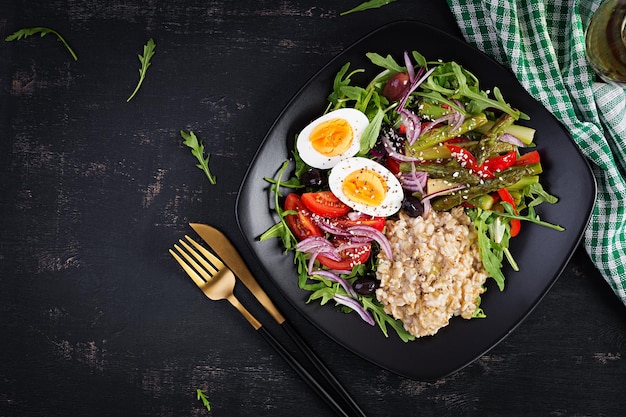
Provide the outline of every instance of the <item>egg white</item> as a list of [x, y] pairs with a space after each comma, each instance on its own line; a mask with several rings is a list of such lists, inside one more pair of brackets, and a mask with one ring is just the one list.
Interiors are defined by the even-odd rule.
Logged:
[[[315, 168], [324, 169], [329, 169], [336, 165], [339, 161], [353, 156], [357, 154], [360, 148], [360, 139], [365, 129], [369, 123], [367, 116], [362, 112], [356, 109], [350, 108], [343, 108], [328, 113], [316, 119], [304, 128], [297, 137], [296, 146], [298, 152], [303, 161], [308, 165]], [[349, 149], [340, 155], [332, 156], [323, 155], [313, 148], [310, 139], [311, 132], [320, 124], [324, 122], [335, 118], [347, 121], [353, 132], [353, 139]]]
[[[387, 168], [372, 160], [360, 157], [351, 157], [353, 158], [344, 159], [331, 169], [329, 176], [329, 186], [334, 195], [341, 201], [356, 211], [373, 216], [387, 217], [393, 215], [400, 209], [404, 195], [400, 182]], [[385, 180], [387, 187], [387, 191], [381, 204], [375, 206], [361, 203], [352, 200], [343, 193], [342, 186], [343, 182], [349, 174], [362, 169], [366, 169], [375, 172]]]

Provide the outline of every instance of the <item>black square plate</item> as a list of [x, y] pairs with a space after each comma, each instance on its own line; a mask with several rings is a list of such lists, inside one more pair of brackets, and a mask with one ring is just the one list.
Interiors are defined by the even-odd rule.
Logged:
[[[268, 275], [299, 311], [333, 340], [366, 359], [386, 369], [413, 379], [430, 380], [442, 377], [462, 368], [484, 354], [506, 336], [528, 315], [556, 281], [579, 243], [593, 208], [596, 192], [596, 184], [587, 162], [560, 123], [541, 105], [528, 94], [509, 71], [487, 56], [463, 41], [422, 23], [410, 21], [402, 21], [389, 24], [371, 33], [341, 53], [320, 70], [294, 97], [279, 116], [265, 138], [249, 168], [241, 187], [236, 209], [238, 224], [247, 242]], [[376, 52], [382, 55], [392, 54], [401, 63], [403, 51], [417, 50], [429, 60], [455, 61], [477, 75], [483, 89], [499, 87], [507, 101], [530, 116], [528, 124], [536, 129], [535, 141], [542, 158], [543, 169], [542, 182], [547, 191], [560, 198], [556, 205], [543, 204], [537, 209], [541, 219], [564, 226], [563, 232], [525, 223], [521, 234], [511, 242], [511, 251], [521, 269], [518, 273], [505, 267], [506, 289], [502, 292], [488, 279], [488, 290], [482, 297], [482, 306], [487, 316], [483, 319], [465, 320], [457, 317], [435, 335], [403, 343], [391, 328], [387, 339], [377, 327], [372, 327], [361, 321], [357, 314], [343, 314], [331, 305], [306, 304], [309, 293], [299, 289], [292, 256], [285, 254], [278, 239], [261, 242], [257, 238], [276, 222], [277, 218], [270, 206], [270, 195], [265, 177], [274, 177], [282, 163], [289, 158], [296, 134], [309, 122], [323, 113], [334, 76], [346, 62], [351, 62], [351, 69], [364, 68], [370, 77], [378, 72], [364, 55], [368, 52]]]

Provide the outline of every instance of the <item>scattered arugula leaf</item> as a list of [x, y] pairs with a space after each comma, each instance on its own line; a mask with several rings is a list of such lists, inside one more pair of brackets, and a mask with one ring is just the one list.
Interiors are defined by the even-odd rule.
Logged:
[[202, 401], [204, 407], [209, 411], [211, 410], [211, 406], [209, 401], [205, 393], [202, 389], [198, 389], [196, 390], [197, 394], [197, 399]]
[[141, 68], [139, 70], [140, 77], [138, 82], [134, 90], [128, 98], [127, 101], [128, 102], [134, 97], [140, 88], [145, 78], [146, 73], [151, 64], [151, 58], [153, 57], [156, 46], [152, 38], [151, 37], [143, 48], [143, 55], [139, 54], [138, 58], [141, 64]]
[[41, 38], [48, 34], [52, 34], [56, 36], [60, 42], [62, 42], [70, 53], [75, 61], [79, 60], [78, 59], [77, 55], [69, 45], [65, 39], [56, 31], [52, 29], [45, 27], [34, 27], [30, 28], [23, 28], [6, 37], [5, 41], [21, 40], [22, 39], [39, 33]]
[[182, 130], [180, 132], [181, 137], [184, 139], [184, 145], [188, 146], [191, 150], [192, 155], [194, 155], [199, 162], [196, 166], [204, 171], [211, 184], [216, 184], [216, 177], [212, 175], [209, 168], [209, 164], [210, 154], [207, 153], [207, 157], [204, 157], [204, 146], [202, 142], [198, 140], [194, 132], [190, 130], [188, 134]]
[[340, 13], [340, 17], [351, 13], [364, 11], [370, 9], [379, 8], [388, 4], [395, 2], [397, 0], [370, 0], [364, 2], [357, 6], [347, 11]]

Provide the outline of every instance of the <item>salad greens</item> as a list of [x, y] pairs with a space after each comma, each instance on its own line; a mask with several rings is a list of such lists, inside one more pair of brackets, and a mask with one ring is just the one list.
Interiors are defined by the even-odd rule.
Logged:
[[[260, 241], [276, 238], [281, 239], [285, 252], [293, 252], [294, 260], [298, 274], [298, 284], [301, 289], [312, 292], [308, 299], [307, 303], [317, 300], [323, 305], [334, 299], [339, 304], [338, 297], [347, 297], [351, 296], [340, 283], [326, 279], [320, 276], [309, 276], [307, 267], [308, 261], [304, 252], [296, 250], [298, 241], [287, 224], [285, 216], [296, 213], [281, 208], [280, 200], [283, 196], [280, 190], [285, 189], [302, 188], [299, 179], [294, 176], [283, 182], [282, 179], [290, 165], [289, 161], [285, 161], [282, 165], [276, 178], [264, 178], [271, 184], [270, 188], [274, 198], [274, 208], [278, 215], [279, 221], [259, 237]], [[372, 315], [374, 321], [379, 327], [384, 335], [388, 336], [388, 324], [404, 342], [415, 340], [414, 336], [404, 329], [402, 322], [391, 317], [385, 312], [381, 303], [377, 301], [375, 297], [358, 295], [358, 299], [364, 310]], [[367, 270], [375, 270], [373, 256], [367, 265], [362, 264], [354, 266], [350, 275], [345, 278], [350, 283], [354, 282], [358, 277], [363, 275]], [[354, 309], [344, 305], [343, 312], [349, 312]]]
[[180, 133], [181, 136], [184, 140], [183, 144], [190, 148], [193, 156], [195, 156], [198, 161], [197, 167], [201, 169], [205, 174], [209, 180], [212, 185], [216, 184], [216, 177], [210, 172], [209, 165], [210, 153], [205, 158], [204, 144], [199, 140], [191, 129], [188, 133], [181, 130]]
[[[417, 199], [423, 211], [413, 215], [427, 216], [429, 210], [446, 211], [458, 206], [464, 207], [477, 232], [479, 251], [484, 268], [501, 291], [505, 287], [505, 278], [502, 270], [506, 262], [514, 272], [520, 270], [509, 248], [510, 240], [520, 232], [522, 221], [561, 231], [562, 227], [541, 220], [534, 208], [541, 203], [555, 204], [559, 199], [544, 190], [538, 179], [542, 171], [540, 156], [533, 143], [534, 129], [516, 123], [520, 120], [527, 120], [529, 116], [508, 104], [499, 89], [494, 87], [491, 95], [481, 87], [475, 75], [455, 62], [429, 61], [416, 51], [404, 54], [404, 62], [400, 63], [390, 55], [384, 56], [371, 52], [365, 55], [379, 70], [364, 87], [355, 83], [356, 74], [362, 79], [363, 69], [351, 69], [349, 62], [343, 65], [334, 78], [325, 113], [347, 107], [358, 109], [368, 117], [369, 124], [361, 136], [358, 156], [374, 159], [390, 168], [394, 165], [404, 189], [405, 198]], [[335, 275], [316, 258], [316, 252], [303, 249], [302, 229], [295, 232], [289, 218], [298, 217], [299, 209], [286, 209], [284, 192], [300, 193], [309, 189], [302, 179], [309, 169], [294, 149], [293, 156], [295, 163], [291, 177], [286, 173], [293, 164], [285, 160], [275, 178], [265, 178], [273, 195], [273, 206], [280, 220], [259, 237], [261, 241], [279, 237], [286, 252], [293, 253], [298, 275], [298, 287], [311, 293], [307, 302], [316, 301], [323, 305], [334, 301], [345, 312], [355, 311], [369, 324], [376, 324], [386, 337], [390, 326], [405, 343], [416, 338], [404, 328], [402, 322], [388, 315], [374, 293], [358, 294], [352, 289], [359, 280], [375, 273], [377, 266], [376, 251], [386, 249], [380, 241], [372, 240], [372, 253], [367, 260]], [[473, 318], [485, 318], [479, 296]], [[327, 235], [334, 236], [333, 231], [322, 228]]]
[[151, 60], [155, 52], [156, 45], [151, 37], [143, 48], [143, 55], [138, 54], [138, 58], [141, 64], [141, 68], [139, 70], [140, 77], [136, 86], [134, 90], [128, 98], [127, 101], [128, 102], [134, 97], [139, 90], [145, 78], [146, 73], [151, 64]]
[[78, 59], [77, 55], [69, 45], [65, 39], [56, 31], [52, 29], [45, 27], [34, 27], [30, 28], [23, 28], [6, 37], [5, 41], [21, 40], [22, 39], [39, 33], [41, 38], [48, 34], [52, 34], [56, 36], [60, 42], [64, 43], [63, 44], [70, 53], [74, 60], [77, 61]]

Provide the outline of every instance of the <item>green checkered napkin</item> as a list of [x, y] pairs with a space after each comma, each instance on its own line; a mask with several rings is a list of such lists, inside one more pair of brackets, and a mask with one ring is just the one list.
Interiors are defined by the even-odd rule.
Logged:
[[591, 219], [584, 235], [584, 246], [591, 259], [618, 296], [626, 305], [626, 93], [624, 89], [603, 83], [594, 82], [595, 77], [585, 58], [584, 34], [591, 17], [602, 1], [598, 0], [447, 0], [450, 7], [466, 40], [510, 69], [528, 92], [554, 114], [569, 131], [574, 141], [590, 161], [598, 186], [598, 195]]

